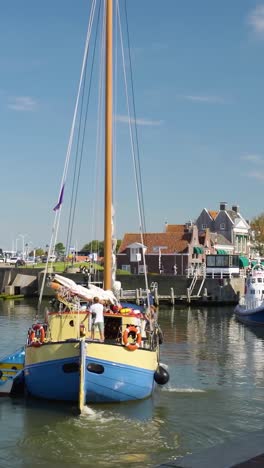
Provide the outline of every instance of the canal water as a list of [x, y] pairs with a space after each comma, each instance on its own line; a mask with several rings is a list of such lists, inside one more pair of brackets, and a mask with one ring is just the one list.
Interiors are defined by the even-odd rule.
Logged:
[[[264, 400], [263, 396], [264, 382], [264, 332], [256, 333], [235, 321], [232, 307], [186, 308], [176, 307], [160, 307], [159, 319], [166, 340], [161, 348], [161, 361], [169, 368], [170, 380], [166, 386], [157, 390], [152, 398], [135, 403], [104, 405], [92, 405], [87, 407], [84, 415], [77, 417], [71, 405], [6, 397], [0, 399], [0, 467], [27, 467], [42, 464], [46, 466], [78, 465], [112, 467], [153, 467], [179, 456], [196, 452], [262, 429], [264, 425]], [[0, 357], [24, 344], [28, 329], [35, 315], [36, 301], [0, 301]]]

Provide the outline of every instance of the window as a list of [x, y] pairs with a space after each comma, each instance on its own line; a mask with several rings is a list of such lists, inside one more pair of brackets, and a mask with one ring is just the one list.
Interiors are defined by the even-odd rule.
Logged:
[[131, 248], [130, 251], [130, 261], [133, 262], [137, 262], [138, 260], [138, 255], [140, 255], [140, 249], [138, 248]]
[[204, 231], [207, 227], [207, 225], [206, 224], [202, 224], [202, 228]]
[[207, 268], [208, 267], [215, 267], [215, 258], [217, 257], [212, 255], [211, 257], [210, 255], [206, 257]]
[[[139, 265], [138, 272], [138, 274], [144, 274], [145, 270], [144, 269], [144, 265]], [[147, 265], [146, 267], [146, 272], [147, 270]]]
[[131, 272], [131, 266], [129, 265], [123, 265], [122, 264], [121, 269], [128, 272]]
[[220, 230], [225, 230], [225, 223], [220, 223]]
[[218, 255], [216, 258], [216, 267], [229, 267], [229, 256], [225, 255]]

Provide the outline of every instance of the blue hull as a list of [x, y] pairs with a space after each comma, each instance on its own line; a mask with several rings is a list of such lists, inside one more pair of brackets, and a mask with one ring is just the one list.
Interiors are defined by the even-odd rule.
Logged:
[[[114, 362], [86, 358], [84, 391], [86, 403], [112, 402], [120, 402], [143, 399], [148, 397], [152, 394], [154, 385], [154, 372], [149, 370], [141, 369], [131, 366], [120, 365]], [[25, 371], [25, 382], [28, 393], [32, 396], [50, 400], [71, 401], [78, 401], [79, 397], [79, 357], [50, 361], [39, 364], [34, 364], [27, 367]], [[89, 365], [101, 367], [104, 369], [103, 373], [99, 373], [86, 370]], [[65, 365], [73, 371], [67, 372], [64, 371]]]
[[235, 315], [238, 320], [243, 323], [247, 325], [251, 325], [255, 327], [258, 326], [264, 326], [264, 308], [259, 308], [257, 311], [251, 310], [248, 314], [247, 311], [243, 309], [238, 306], [235, 310]]
[[25, 352], [24, 347], [22, 347], [13, 353], [6, 356], [0, 360], [0, 396], [5, 395], [14, 395], [23, 394], [24, 390], [24, 370], [23, 372], [25, 357]]

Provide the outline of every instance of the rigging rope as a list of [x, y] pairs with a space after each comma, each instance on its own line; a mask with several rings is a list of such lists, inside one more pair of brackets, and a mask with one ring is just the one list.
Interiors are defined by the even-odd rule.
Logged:
[[[148, 282], [145, 256], [143, 232], [145, 233], [145, 221], [143, 199], [143, 194], [140, 167], [139, 152], [137, 131], [135, 131], [136, 135], [136, 142], [137, 158], [135, 152], [135, 147], [131, 124], [132, 121], [131, 116], [128, 93], [128, 86], [126, 72], [123, 40], [120, 16], [119, 4], [118, 0], [117, 0], [118, 16], [120, 35], [122, 57], [126, 96], [127, 106], [129, 125], [129, 129], [131, 144], [132, 156], [134, 168], [134, 173], [136, 186], [137, 198], [138, 211], [140, 224], [140, 233], [142, 248], [142, 253], [144, 269], [145, 284], [148, 292]], [[133, 120], [135, 124], [135, 128], [137, 128], [136, 122], [135, 101], [133, 87], [132, 64], [131, 65], [130, 45], [128, 27], [126, 7], [126, 0], [125, 5], [127, 32], [128, 38], [129, 60], [131, 75], [133, 110], [134, 114]], [[150, 307], [149, 296], [147, 295], [148, 308]]]
[[87, 58], [89, 47], [91, 33], [94, 15], [96, 4], [96, 0], [93, 0], [89, 19], [85, 45], [84, 55], [82, 65], [77, 95], [74, 112], [70, 134], [66, 155], [66, 158], [61, 182], [59, 196], [58, 208], [55, 212], [55, 216], [52, 231], [50, 243], [48, 253], [48, 257], [42, 281], [38, 304], [38, 311], [42, 301], [44, 289], [45, 284], [47, 275], [49, 262], [48, 261], [52, 251], [53, 251], [56, 244], [57, 237], [59, 225], [60, 216], [61, 212], [61, 207], [63, 192], [65, 185], [67, 177], [68, 170], [72, 147], [73, 139], [75, 128], [78, 108], [81, 91]]
[[[101, 1], [98, 10], [96, 29], [92, 59], [90, 76], [85, 114], [85, 116], [83, 119], [83, 112], [85, 89], [86, 83], [87, 61], [86, 62], [85, 74], [83, 84], [82, 91], [83, 89], [82, 96], [80, 114], [78, 131], [77, 142], [75, 165], [71, 199], [70, 214], [68, 226], [66, 245], [66, 251], [69, 251], [69, 247], [72, 241], [74, 221], [75, 217], [78, 194], [79, 183], [84, 150], [84, 143], [86, 131], [87, 118], [91, 92], [92, 79], [95, 60], [96, 41], [97, 41], [99, 22], [101, 5]], [[82, 120], [84, 122], [83, 127], [82, 140], [81, 135]], [[79, 150], [80, 145], [81, 146], [80, 153]]]

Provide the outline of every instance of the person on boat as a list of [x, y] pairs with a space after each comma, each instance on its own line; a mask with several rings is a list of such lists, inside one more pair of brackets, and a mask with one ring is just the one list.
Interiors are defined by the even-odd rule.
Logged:
[[118, 313], [119, 313], [120, 309], [121, 311], [122, 306], [119, 306], [115, 304], [111, 304], [110, 307], [110, 313], [115, 313], [113, 314]]
[[94, 340], [95, 328], [98, 328], [100, 336], [100, 340], [104, 342], [104, 308], [103, 304], [101, 304], [98, 297], [97, 296], [93, 298], [93, 303], [90, 308], [90, 311], [92, 315], [93, 320], [92, 325], [92, 331], [91, 336]]
[[150, 305], [145, 314], [146, 319], [149, 321], [157, 321], [157, 310], [155, 306], [154, 305]]
[[148, 301], [150, 306], [154, 305], [154, 298], [150, 290], [148, 288]]

